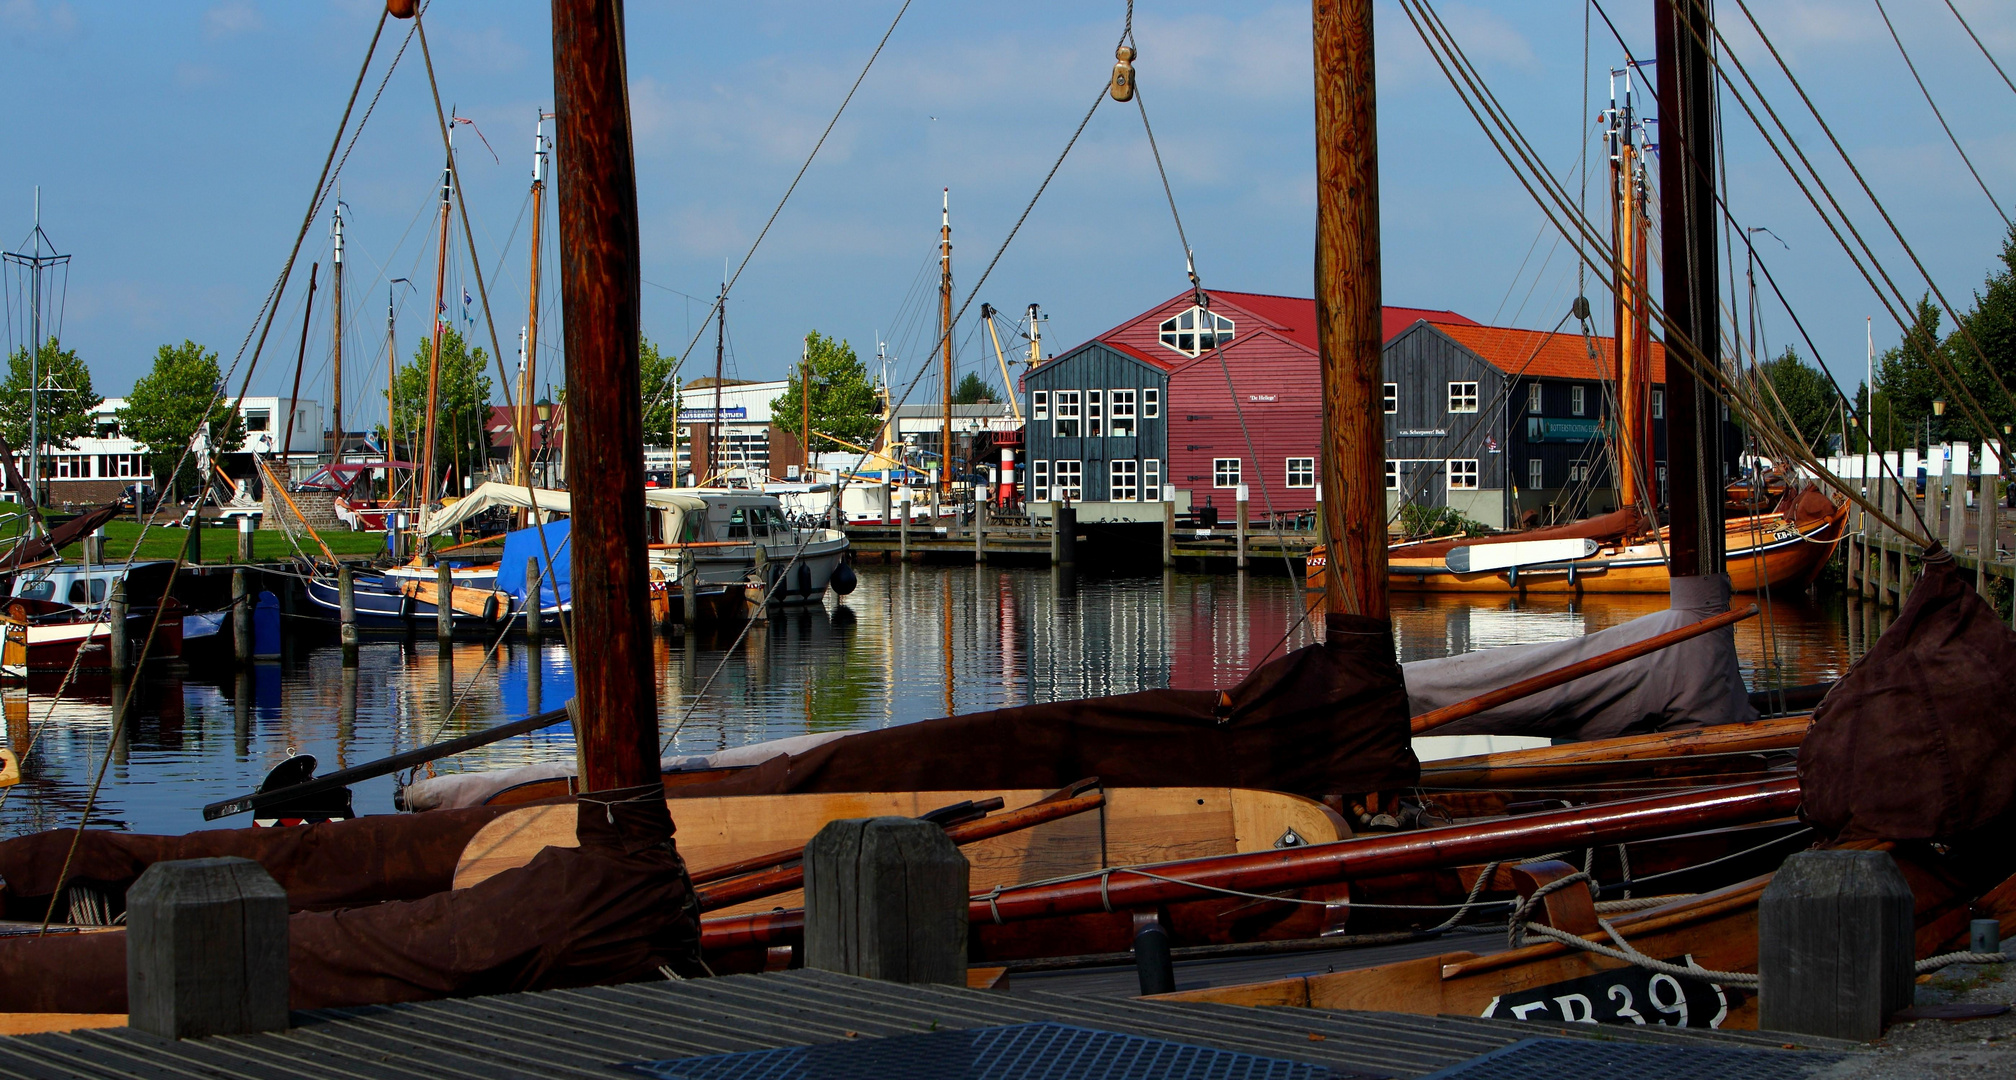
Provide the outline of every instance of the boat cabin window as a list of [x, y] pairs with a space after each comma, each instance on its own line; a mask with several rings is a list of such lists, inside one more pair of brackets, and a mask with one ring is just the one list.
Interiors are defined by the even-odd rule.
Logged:
[[67, 599], [70, 604], [101, 603], [106, 597], [106, 582], [102, 579], [78, 579], [71, 582], [68, 591]]
[[55, 592], [55, 583], [47, 578], [21, 584], [17, 590], [16, 595], [23, 598], [42, 600], [53, 600]]

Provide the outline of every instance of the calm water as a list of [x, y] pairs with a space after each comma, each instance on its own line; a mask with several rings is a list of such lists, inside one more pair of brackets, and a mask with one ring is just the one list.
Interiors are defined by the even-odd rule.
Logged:
[[[1283, 577], [1178, 575], [1072, 579], [1050, 570], [864, 566], [854, 595], [753, 628], [738, 648], [730, 636], [658, 640], [656, 661], [661, 731], [676, 751], [701, 752], [810, 731], [883, 727], [958, 712], [1163, 687], [1206, 688], [1231, 684], [1266, 656], [1310, 642], [1296, 586]], [[324, 772], [558, 706], [571, 694], [571, 666], [557, 632], [535, 654], [522, 639], [460, 641], [443, 656], [430, 635], [366, 637], [357, 668], [346, 670], [329, 628], [302, 623], [283, 662], [241, 670], [225, 660], [153, 664], [133, 706], [127, 737], [111, 741], [111, 686], [102, 674], [57, 694], [55, 680], [4, 691], [9, 740], [19, 753], [34, 739], [23, 784], [0, 791], [0, 836], [75, 824], [100, 769], [104, 777], [90, 820], [99, 826], [169, 834], [203, 827], [202, 804], [255, 789], [267, 771], [293, 751], [315, 754]], [[1401, 597], [1394, 617], [1403, 660], [1581, 635], [1664, 607], [1664, 597], [1590, 597], [1580, 601]], [[1737, 626], [1739, 653], [1751, 683], [1801, 684], [1836, 677], [1875, 629], [1841, 604], [1777, 598], [1770, 615]], [[564, 725], [437, 764], [444, 771], [572, 759], [573, 739]], [[390, 813], [395, 781], [387, 776], [354, 787], [358, 813]], [[250, 825], [243, 815], [211, 826]]]

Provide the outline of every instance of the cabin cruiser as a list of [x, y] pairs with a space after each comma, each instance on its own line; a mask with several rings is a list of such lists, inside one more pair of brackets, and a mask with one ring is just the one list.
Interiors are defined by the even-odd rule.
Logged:
[[[703, 488], [651, 489], [646, 491], [650, 567], [675, 589], [683, 585], [689, 556], [701, 588], [751, 585], [761, 587], [769, 604], [820, 603], [829, 584], [842, 595], [852, 591], [855, 576], [847, 565], [848, 539], [839, 529], [796, 525], [787, 518], [780, 496], [748, 488]], [[758, 569], [758, 552], [764, 568]]]
[[110, 666], [109, 600], [116, 586], [123, 580], [128, 604], [125, 631], [136, 644], [144, 642], [154, 625], [157, 608], [164, 608], [150, 655], [179, 656], [188, 617], [215, 633], [211, 616], [187, 616], [181, 602], [167, 596], [176, 568], [171, 560], [147, 560], [131, 563], [42, 565], [15, 574], [9, 585], [5, 607], [6, 645], [0, 664], [0, 675], [19, 679], [32, 669], [105, 668]]

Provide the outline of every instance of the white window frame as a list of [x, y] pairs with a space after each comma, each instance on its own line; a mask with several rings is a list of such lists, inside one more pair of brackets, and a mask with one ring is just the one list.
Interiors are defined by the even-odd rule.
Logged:
[[1030, 461], [1029, 488], [1030, 501], [1040, 503], [1050, 501], [1049, 461], [1045, 458]]
[[1082, 502], [1082, 459], [1059, 459], [1054, 461], [1052, 478], [1056, 500], [1064, 502]]
[[1452, 381], [1448, 384], [1448, 413], [1475, 413], [1479, 411], [1478, 402], [1478, 383], [1474, 381]]
[[1385, 382], [1383, 386], [1382, 396], [1383, 400], [1383, 413], [1388, 414], [1396, 414], [1398, 410], [1398, 399], [1399, 393], [1398, 382]]
[[1061, 438], [1076, 438], [1082, 435], [1081, 392], [1074, 390], [1058, 390], [1053, 393], [1053, 436]]
[[1235, 335], [1234, 320], [1194, 306], [1163, 321], [1158, 328], [1159, 340], [1163, 346], [1187, 356], [1195, 357], [1216, 347], [1229, 344]]
[[1583, 461], [1570, 464], [1568, 479], [1570, 483], [1581, 483], [1587, 480], [1589, 475], [1589, 465]]
[[1163, 499], [1162, 476], [1162, 464], [1160, 459], [1141, 459], [1142, 502], [1159, 502]]
[[1109, 464], [1109, 500], [1115, 502], [1140, 502], [1140, 477], [1139, 462], [1134, 459], [1122, 459], [1112, 459]]
[[1665, 402], [1663, 389], [1653, 388], [1651, 392], [1651, 418], [1656, 420], [1664, 418], [1664, 408]]
[[1542, 383], [1536, 381], [1528, 384], [1527, 407], [1527, 413], [1534, 415], [1542, 414], [1544, 406], [1544, 392]]
[[1479, 459], [1445, 459], [1445, 473], [1447, 480], [1447, 491], [1475, 491], [1480, 489], [1479, 476]]
[[1385, 462], [1386, 491], [1398, 491], [1400, 487], [1399, 480], [1399, 463], [1390, 459]]
[[1031, 419], [1040, 421], [1049, 419], [1049, 392], [1044, 390], [1034, 390], [1031, 395]]
[[1540, 490], [1545, 488], [1545, 476], [1544, 459], [1538, 456], [1528, 459], [1528, 484], [1529, 490]]
[[1114, 389], [1109, 391], [1110, 418], [1109, 431], [1110, 436], [1116, 438], [1133, 438], [1136, 431], [1136, 406], [1137, 391], [1132, 389]]
[[1286, 487], [1290, 489], [1313, 489], [1315, 485], [1316, 466], [1314, 457], [1305, 456], [1285, 458]]
[[1156, 418], [1160, 416], [1158, 388], [1146, 388], [1141, 391], [1141, 400], [1142, 408], [1141, 415], [1142, 419]]
[[1234, 489], [1242, 482], [1243, 458], [1213, 458], [1213, 487], [1219, 489]]
[[1098, 389], [1086, 390], [1086, 436], [1093, 438], [1103, 437], [1105, 433], [1104, 416], [1104, 392]]
[[1571, 388], [1571, 415], [1579, 417], [1585, 415], [1586, 401], [1586, 387], [1574, 384]]

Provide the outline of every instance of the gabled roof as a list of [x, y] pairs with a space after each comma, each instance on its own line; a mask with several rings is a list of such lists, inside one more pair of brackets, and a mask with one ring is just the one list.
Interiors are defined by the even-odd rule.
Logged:
[[[1618, 377], [1614, 338], [1596, 337], [1597, 358], [1590, 357], [1585, 339], [1577, 332], [1552, 333], [1514, 328], [1482, 326], [1469, 321], [1459, 324], [1428, 320], [1441, 332], [1507, 374], [1524, 374], [1543, 377], [1585, 379], [1603, 378], [1613, 380]], [[1656, 341], [1652, 342], [1649, 381], [1660, 384], [1666, 381], [1663, 346]]]
[[[1234, 336], [1262, 327], [1273, 330], [1289, 342], [1314, 353], [1319, 350], [1314, 299], [1207, 289], [1214, 311], [1242, 324]], [[1159, 322], [1191, 306], [1191, 294], [1186, 290], [1092, 339], [1157, 367], [1168, 368], [1185, 363], [1189, 358], [1151, 346], [1156, 342]], [[1382, 337], [1388, 341], [1421, 320], [1450, 325], [1477, 325], [1470, 319], [1448, 310], [1385, 306], [1382, 317]]]

